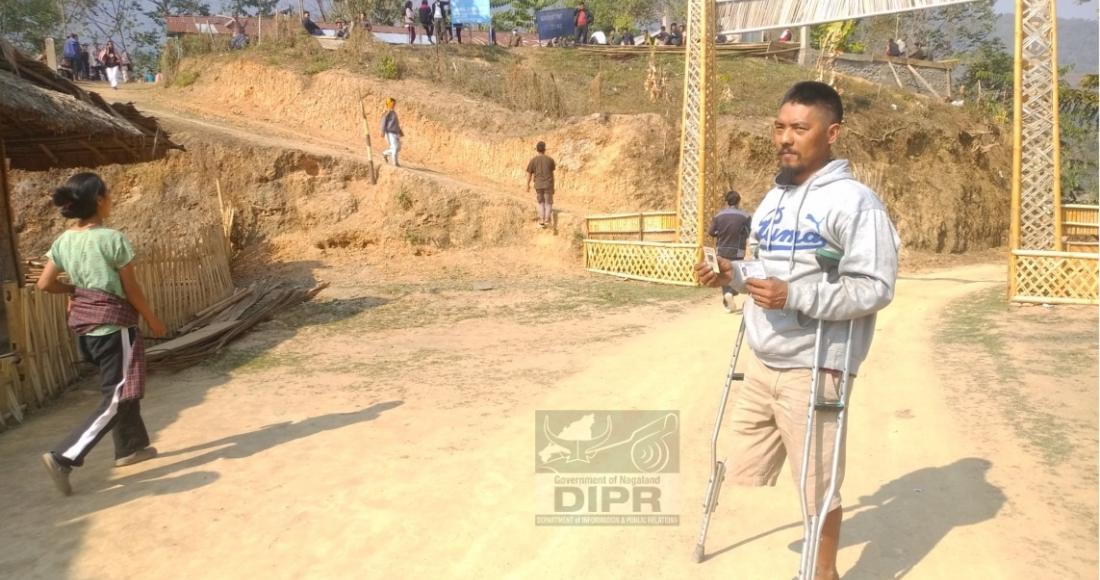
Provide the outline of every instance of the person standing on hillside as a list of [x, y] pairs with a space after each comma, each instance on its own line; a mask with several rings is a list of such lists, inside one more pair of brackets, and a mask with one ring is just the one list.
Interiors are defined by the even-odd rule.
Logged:
[[312, 21], [310, 12], [307, 11], [303, 13], [302, 23], [304, 29], [310, 36], [323, 36], [323, 30], [313, 21]]
[[427, 0], [422, 0], [418, 11], [419, 21], [423, 27], [426, 35], [428, 38], [430, 43], [434, 44], [436, 42], [433, 38], [433, 23], [432, 10]]
[[[741, 196], [737, 191], [731, 190], [724, 195], [727, 206], [714, 216], [708, 232], [716, 241], [716, 252], [718, 256], [732, 262], [744, 259], [746, 246], [749, 236], [752, 215], [740, 209]], [[732, 313], [739, 310], [735, 303], [735, 296], [739, 293], [731, 286], [726, 284], [723, 288], [723, 303], [727, 310]]]
[[527, 176], [527, 189], [529, 193], [533, 180], [535, 186], [538, 211], [539, 227], [543, 228], [553, 223], [553, 213], [552, 209], [554, 190], [554, 173], [556, 169], [556, 162], [546, 154], [546, 144], [541, 141], [536, 144], [536, 155], [529, 162], [526, 170]]
[[396, 101], [392, 97], [386, 99], [385, 105], [386, 109], [382, 119], [381, 129], [384, 138], [389, 144], [389, 148], [385, 150], [382, 154], [385, 159], [396, 167], [400, 167], [398, 155], [400, 150], [403, 133], [400, 127], [399, 122], [395, 108]]
[[74, 81], [80, 78], [79, 72], [80, 68], [80, 47], [77, 35], [76, 33], [71, 33], [63, 45], [63, 68], [67, 69], [72, 75]]
[[86, 42], [80, 46], [80, 61], [79, 66], [80, 74], [79, 79], [85, 81], [90, 80], [91, 74], [91, 56], [88, 44]]
[[410, 45], [414, 45], [416, 40], [416, 29], [415, 27], [416, 17], [412, 2], [411, 0], [407, 0], [405, 3], [404, 12], [404, 24], [409, 35], [409, 41]]
[[[813, 367], [819, 368], [820, 390], [824, 400], [836, 401], [844, 368], [854, 377], [869, 351], [875, 330], [876, 313], [891, 303], [896, 283], [900, 240], [884, 205], [870, 188], [857, 181], [847, 160], [833, 158], [832, 147], [842, 132], [843, 108], [839, 93], [824, 83], [806, 81], [795, 84], [783, 98], [771, 132], [780, 167], [774, 185], [753, 214], [750, 240], [767, 278], [750, 278], [744, 285], [752, 299], [743, 308], [746, 338], [753, 353], [740, 388], [731, 404], [732, 447], [727, 479], [739, 485], [774, 485], [786, 457], [797, 487], [800, 481]], [[842, 518], [840, 490], [845, 474], [845, 438], [835, 444], [840, 415], [835, 411], [817, 411], [811, 435], [806, 492], [806, 516], [824, 515], [815, 580], [839, 580], [836, 562]], [[713, 287], [731, 284], [732, 261], [720, 257], [718, 275], [704, 261], [696, 265], [696, 275], [702, 284]], [[818, 249], [840, 255], [838, 265], [828, 278], [817, 260]], [[822, 321], [821, 359], [814, 361], [818, 321]], [[837, 491], [828, 505], [821, 505], [826, 490], [833, 482]], [[831, 468], [834, 451], [839, 462], [834, 483]]]
[[683, 43], [683, 37], [680, 29], [677, 23], [672, 23], [670, 26], [670, 33], [666, 40], [666, 45], [671, 46], [681, 46]]
[[118, 85], [118, 80], [121, 64], [121, 58], [114, 45], [112, 40], [108, 40], [104, 48], [99, 55], [99, 59], [102, 63], [105, 71], [107, 79], [112, 89], [117, 89]]
[[437, 43], [446, 43], [445, 14], [445, 8], [441, 0], [435, 0], [432, 5], [432, 20], [434, 35]]
[[589, 30], [592, 20], [592, 12], [586, 8], [584, 2], [580, 2], [574, 13], [574, 23], [576, 35], [576, 44], [583, 45], [588, 44], [589, 38]]
[[122, 79], [122, 83], [127, 85], [130, 81], [132, 70], [132, 63], [128, 51], [124, 50], [120, 54], [120, 68]]
[[[53, 192], [52, 201], [65, 218], [78, 220], [77, 224], [56, 239], [47, 254], [48, 261], [37, 283], [38, 290], [69, 295], [68, 325], [78, 337], [78, 345], [83, 358], [98, 366], [103, 397], [97, 410], [53, 449], [41, 456], [41, 461], [59, 491], [68, 497], [72, 492], [69, 477], [73, 468], [82, 466], [88, 453], [110, 430], [114, 441], [116, 467], [132, 465], [156, 457], [140, 412], [140, 399], [144, 396], [145, 360], [141, 333], [138, 327], [139, 317], [144, 318], [153, 336], [165, 336], [166, 328], [148, 305], [136, 276], [131, 245], [121, 232], [105, 227], [112, 205], [106, 186], [100, 177], [93, 173], [78, 173]], [[59, 280], [61, 273], [67, 273], [69, 282]]]

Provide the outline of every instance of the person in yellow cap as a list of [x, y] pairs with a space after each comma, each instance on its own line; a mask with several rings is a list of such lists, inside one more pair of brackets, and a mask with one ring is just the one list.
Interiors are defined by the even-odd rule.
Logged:
[[382, 119], [382, 124], [381, 128], [383, 136], [388, 142], [389, 148], [383, 151], [383, 156], [387, 161], [392, 163], [395, 167], [399, 167], [398, 152], [399, 154], [401, 144], [400, 140], [403, 135], [395, 109], [396, 100], [391, 97], [386, 99], [386, 109]]

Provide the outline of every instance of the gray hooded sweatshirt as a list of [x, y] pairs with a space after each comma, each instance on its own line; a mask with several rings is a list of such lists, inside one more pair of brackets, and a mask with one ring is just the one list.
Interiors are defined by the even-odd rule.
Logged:
[[[788, 282], [788, 296], [783, 310], [764, 310], [748, 300], [744, 313], [749, 344], [761, 362], [773, 368], [812, 368], [817, 319], [825, 320], [823, 368], [841, 370], [844, 365], [843, 349], [848, 320], [855, 320], [852, 339], [851, 370], [855, 374], [868, 353], [874, 332], [875, 313], [891, 303], [895, 289], [900, 241], [883, 204], [872, 191], [854, 178], [847, 160], [833, 160], [800, 186], [776, 184], [754, 213], [750, 241], [769, 276]], [[839, 264], [839, 277], [825, 282], [814, 254], [820, 247], [843, 254]]]

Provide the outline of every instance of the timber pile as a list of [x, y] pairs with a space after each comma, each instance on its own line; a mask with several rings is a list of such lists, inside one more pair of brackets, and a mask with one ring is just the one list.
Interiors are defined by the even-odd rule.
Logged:
[[329, 283], [322, 283], [311, 289], [284, 287], [282, 283], [258, 283], [247, 288], [239, 289], [228, 297], [196, 313], [194, 319], [181, 327], [176, 338], [147, 348], [145, 356], [150, 367], [176, 370], [184, 368], [219, 353], [224, 346], [259, 323], [269, 319], [277, 312], [310, 300], [326, 287]]
[[47, 262], [47, 258], [43, 257], [42, 258], [36, 259], [25, 260], [23, 264], [24, 277], [25, 285], [32, 286], [36, 284], [42, 273]]

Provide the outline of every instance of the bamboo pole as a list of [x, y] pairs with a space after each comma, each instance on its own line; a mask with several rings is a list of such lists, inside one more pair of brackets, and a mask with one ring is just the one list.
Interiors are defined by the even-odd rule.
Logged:
[[1017, 257], [1010, 252], [1020, 249], [1020, 206], [1022, 155], [1022, 88], [1023, 40], [1023, 18], [1024, 0], [1015, 0], [1015, 52], [1013, 76], [1014, 80], [1013, 112], [1014, 116], [1012, 142], [1013, 151], [1012, 160], [1012, 172], [1010, 206], [1010, 243], [1008, 299], [1012, 299], [1018, 292], [1017, 267]]
[[932, 86], [910, 63], [906, 65], [909, 70], [920, 83], [939, 100], [942, 100], [943, 98]]
[[1053, 177], [1052, 190], [1054, 209], [1054, 250], [1061, 251], [1064, 247], [1062, 238], [1063, 224], [1061, 208], [1062, 204], [1061, 185], [1060, 121], [1059, 95], [1060, 97], [1058, 64], [1057, 55], [1057, 29], [1056, 4], [1055, 0], [1049, 0], [1049, 17], [1051, 40], [1050, 53], [1052, 73], [1052, 146]]
[[11, 218], [12, 214], [10, 200], [10, 190], [8, 176], [6, 149], [4, 141], [0, 138], [0, 197], [0, 226], [3, 230], [0, 242], [6, 246], [0, 259], [0, 280], [12, 280], [21, 286], [23, 282], [18, 268], [19, 260], [18, 245]]
[[364, 101], [361, 92], [358, 92], [358, 98], [362, 128], [366, 143], [369, 168], [371, 176], [372, 185], [377, 183], [377, 176], [373, 158], [373, 151], [368, 119], [366, 114]]
[[905, 88], [896, 70], [891, 61], [887, 60], [888, 66], [894, 77], [897, 84], [899, 88]]

